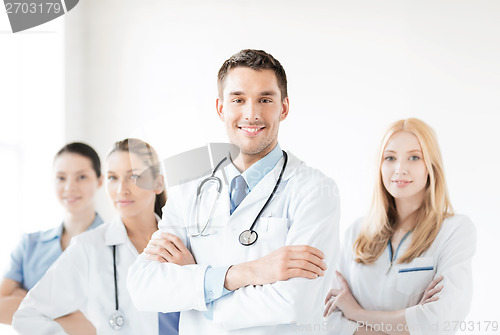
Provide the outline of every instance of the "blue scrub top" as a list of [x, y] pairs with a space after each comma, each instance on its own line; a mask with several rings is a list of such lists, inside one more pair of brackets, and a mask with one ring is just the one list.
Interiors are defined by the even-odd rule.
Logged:
[[[22, 288], [29, 290], [39, 281], [49, 268], [63, 252], [61, 245], [61, 238], [63, 230], [63, 223], [57, 227], [46, 231], [41, 231], [23, 235], [21, 241], [11, 254], [11, 258], [10, 267], [4, 277], [11, 279], [20, 283]], [[94, 229], [103, 223], [101, 217], [96, 213], [93, 223], [89, 226], [88, 230]]]

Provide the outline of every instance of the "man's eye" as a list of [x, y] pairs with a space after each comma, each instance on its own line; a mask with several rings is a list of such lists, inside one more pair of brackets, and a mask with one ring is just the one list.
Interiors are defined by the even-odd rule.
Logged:
[[137, 181], [138, 178], [139, 180], [139, 175], [134, 174], [130, 176], [131, 179], [135, 181]]
[[261, 99], [261, 102], [265, 103], [269, 103], [273, 101], [270, 99]]
[[85, 175], [81, 175], [77, 178], [80, 180], [83, 180], [87, 178], [87, 176]]
[[242, 103], [243, 101], [243, 99], [233, 99], [232, 101], [235, 103]]

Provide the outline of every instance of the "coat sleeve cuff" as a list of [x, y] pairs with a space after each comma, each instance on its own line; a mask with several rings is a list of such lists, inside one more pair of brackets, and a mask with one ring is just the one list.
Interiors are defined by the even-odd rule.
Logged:
[[224, 287], [225, 277], [228, 270], [230, 266], [212, 268], [210, 265], [205, 272], [204, 283], [204, 290], [205, 302], [208, 304], [231, 292]]

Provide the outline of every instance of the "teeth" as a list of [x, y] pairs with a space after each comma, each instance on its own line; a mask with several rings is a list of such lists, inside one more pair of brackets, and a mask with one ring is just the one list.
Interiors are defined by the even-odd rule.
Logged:
[[260, 130], [259, 128], [241, 128], [244, 130], [248, 132], [256, 132]]

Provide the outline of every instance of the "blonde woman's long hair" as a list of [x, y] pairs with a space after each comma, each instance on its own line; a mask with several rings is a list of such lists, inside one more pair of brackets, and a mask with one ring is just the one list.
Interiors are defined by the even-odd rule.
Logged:
[[420, 207], [414, 214], [417, 223], [413, 230], [413, 236], [411, 244], [407, 250], [400, 258], [398, 263], [407, 263], [418, 257], [432, 245], [440, 229], [444, 219], [453, 215], [453, 210], [449, 200], [445, 179], [441, 155], [435, 134], [431, 127], [419, 119], [411, 118], [404, 120], [400, 120], [392, 124], [387, 130], [379, 148], [377, 168], [377, 175], [371, 207], [367, 215], [364, 219], [363, 226], [359, 235], [353, 246], [357, 263], [370, 264], [377, 260], [383, 252], [393, 234], [397, 217], [397, 213], [394, 199], [384, 187], [381, 171], [385, 147], [392, 136], [396, 133], [406, 131], [416, 136], [421, 146], [424, 162], [428, 172], [428, 178], [426, 186], [424, 199]]

